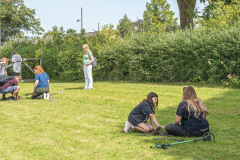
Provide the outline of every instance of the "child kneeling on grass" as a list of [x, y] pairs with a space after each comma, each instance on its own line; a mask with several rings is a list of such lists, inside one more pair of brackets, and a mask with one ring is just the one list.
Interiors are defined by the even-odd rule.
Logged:
[[[128, 121], [125, 122], [125, 126], [124, 131], [125, 133], [130, 131], [131, 128], [138, 131], [146, 133], [157, 129], [154, 127], [154, 123], [157, 127], [158, 128], [164, 128], [164, 127], [159, 125], [154, 114], [158, 106], [158, 95], [155, 93], [152, 92], [148, 94], [147, 99], [145, 99], [138, 105], [132, 110], [128, 118]], [[147, 122], [150, 117], [151, 124], [150, 124]]]
[[21, 80], [21, 76], [16, 76], [18, 77], [15, 77], [7, 82], [2, 86], [0, 88], [0, 93], [3, 93], [2, 100], [6, 100], [7, 99], [6, 95], [7, 93], [11, 93], [12, 94], [12, 98], [11, 96], [10, 101], [15, 101], [20, 98], [18, 95], [18, 94], [20, 90], [20, 86], [19, 88], [18, 84]]

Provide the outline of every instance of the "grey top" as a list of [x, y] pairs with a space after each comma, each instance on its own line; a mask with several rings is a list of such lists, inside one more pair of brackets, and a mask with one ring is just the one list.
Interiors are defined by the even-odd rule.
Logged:
[[21, 71], [21, 64], [22, 60], [21, 56], [17, 54], [18, 55], [14, 55], [12, 56], [13, 66], [13, 72], [18, 73], [22, 72]]
[[0, 76], [5, 75], [5, 72], [6, 64], [2, 65], [1, 63], [0, 66]]

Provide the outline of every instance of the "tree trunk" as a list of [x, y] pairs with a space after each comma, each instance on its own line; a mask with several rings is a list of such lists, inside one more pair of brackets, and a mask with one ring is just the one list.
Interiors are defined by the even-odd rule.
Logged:
[[179, 10], [180, 18], [180, 25], [181, 29], [190, 28], [190, 26], [193, 27], [193, 15], [196, 3], [196, 0], [177, 0]]

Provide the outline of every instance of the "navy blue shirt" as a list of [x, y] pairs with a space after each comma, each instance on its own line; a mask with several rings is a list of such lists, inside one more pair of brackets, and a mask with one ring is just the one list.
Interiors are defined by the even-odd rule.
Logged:
[[132, 125], [137, 126], [141, 123], [142, 123], [146, 122], [149, 117], [149, 114], [153, 114], [153, 112], [151, 108], [149, 103], [148, 102], [145, 102], [141, 103], [134, 108], [131, 112], [128, 118], [128, 120]]
[[177, 115], [182, 117], [181, 121], [181, 125], [182, 125], [184, 130], [187, 131], [198, 131], [203, 130], [209, 128], [209, 124], [207, 120], [203, 117], [203, 113], [202, 112], [198, 118], [194, 117], [194, 112], [192, 111], [190, 111], [190, 117], [187, 107], [188, 107], [188, 103], [187, 101], [183, 101], [179, 104], [176, 114]]
[[39, 82], [37, 88], [44, 88], [49, 87], [48, 80], [49, 80], [49, 76], [44, 72], [40, 74], [35, 74], [35, 80], [38, 80]]

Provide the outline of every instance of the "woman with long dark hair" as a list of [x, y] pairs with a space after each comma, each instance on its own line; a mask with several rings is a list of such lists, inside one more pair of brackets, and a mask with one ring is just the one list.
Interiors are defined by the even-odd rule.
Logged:
[[198, 98], [196, 93], [193, 87], [189, 86], [190, 87], [184, 87], [183, 92], [183, 97], [177, 109], [174, 124], [168, 124], [168, 125], [164, 127], [168, 134], [176, 136], [182, 136], [197, 137], [202, 136], [207, 132], [209, 132], [209, 124], [206, 118], [208, 116], [208, 112], [207, 109], [201, 99]]
[[[128, 118], [128, 121], [125, 122], [125, 126], [124, 130], [125, 134], [127, 131], [128, 133], [131, 128], [138, 131], [146, 133], [151, 131], [156, 130], [154, 123], [157, 127], [158, 128], [165, 128], [162, 126], [160, 126], [156, 119], [155, 115], [154, 115], [156, 110], [158, 106], [158, 96], [156, 93], [152, 92], [148, 94], [147, 99], [145, 99], [138, 105], [132, 110]], [[151, 124], [150, 124], [147, 122], [150, 117], [150, 120]]]

